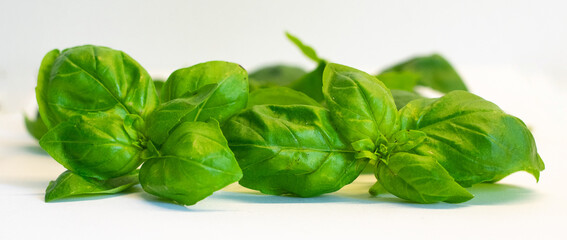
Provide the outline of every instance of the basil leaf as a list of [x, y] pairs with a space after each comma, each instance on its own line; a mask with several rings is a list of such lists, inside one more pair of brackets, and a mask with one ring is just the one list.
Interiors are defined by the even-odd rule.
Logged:
[[421, 99], [424, 98], [424, 97], [414, 92], [410, 92], [402, 90], [392, 89], [391, 88], [391, 93], [393, 98], [395, 102], [396, 108], [399, 110], [409, 103], [410, 102], [417, 99]]
[[155, 79], [153, 80], [154, 86], [158, 95], [158, 98], [161, 98], [161, 91], [165, 83], [165, 81], [160, 79]]
[[129, 114], [136, 114], [145, 118], [157, 105], [159, 100], [152, 81], [147, 72], [134, 60], [123, 52], [104, 47], [85, 45], [64, 50], [60, 53], [56, 50], [51, 51], [45, 56], [41, 66], [36, 91], [39, 106], [39, 110], [46, 125], [51, 128], [75, 115], [84, 115], [103, 112], [123, 117]]
[[287, 38], [297, 46], [303, 53], [306, 56], [312, 60], [319, 63], [320, 62], [323, 60], [319, 58], [317, 54], [313, 48], [309, 46], [304, 44], [303, 42], [293, 35], [287, 32], [286, 33]]
[[24, 115], [25, 125], [27, 130], [35, 139], [39, 140], [48, 131], [47, 127], [43, 121], [41, 116], [39, 112], [37, 112], [35, 120], [30, 119], [27, 115]]
[[381, 162], [378, 164], [376, 177], [383, 187], [389, 192], [403, 199], [421, 203], [432, 203], [441, 201], [451, 203], [458, 203], [467, 201], [473, 198], [472, 194], [458, 184], [444, 168], [433, 158], [419, 155], [400, 152], [391, 155], [387, 162]]
[[305, 75], [307, 72], [301, 68], [294, 66], [285, 65], [273, 65], [264, 67], [257, 70], [249, 74], [250, 93], [258, 89], [279, 86], [286, 86]]
[[351, 183], [360, 173], [366, 165], [367, 160], [354, 160], [354, 152], [349, 145], [344, 143], [330, 123], [329, 113], [325, 108], [303, 105], [290, 105], [286, 106], [270, 105], [257, 105], [240, 113], [227, 121], [223, 127], [223, 131], [236, 158], [243, 171], [244, 176], [239, 182], [242, 186], [260, 191], [264, 193], [277, 195], [288, 194], [304, 197], [309, 197], [336, 191], [345, 185]]
[[453, 177], [457, 182], [466, 187], [476, 183], [497, 181], [510, 174], [517, 171], [526, 171], [530, 173], [538, 180], [540, 171], [544, 170], [544, 164], [538, 155], [534, 139], [529, 130], [523, 122], [517, 118], [507, 114], [494, 104], [466, 91], [454, 91], [438, 99], [425, 99], [413, 101], [401, 110], [401, 121], [402, 129], [412, 129], [424, 132], [427, 136], [423, 143], [414, 149], [417, 154], [431, 157], [437, 160]]
[[218, 86], [217, 84], [210, 84], [205, 86], [193, 93], [195, 95], [182, 98], [177, 98], [161, 104], [157, 109], [148, 116], [147, 121], [147, 127], [146, 131], [147, 135], [152, 142], [158, 146], [164, 143], [172, 130], [177, 126], [183, 122], [189, 121], [193, 121], [199, 110], [198, 106], [208, 99], [216, 90]]
[[220, 61], [212, 61], [195, 65], [190, 67], [177, 70], [170, 75], [163, 88], [162, 93], [162, 101], [164, 102], [193, 95], [206, 85], [217, 84], [218, 86], [212, 94], [198, 106], [194, 118], [189, 121], [204, 121], [213, 118], [222, 123], [228, 118], [246, 107], [248, 96], [248, 77], [246, 71], [238, 64]]
[[426, 86], [441, 92], [446, 93], [455, 90], [467, 90], [467, 88], [460, 76], [447, 60], [438, 54], [432, 54], [434, 55], [416, 57], [398, 64], [383, 71], [382, 75], [391, 72], [408, 72], [418, 74], [420, 77], [418, 83], [420, 85]]
[[389, 90], [384, 85], [384, 84], [371, 75], [356, 69], [333, 63], [328, 63], [323, 75], [323, 91], [327, 105], [331, 113], [333, 120], [342, 136], [352, 143], [366, 138], [376, 141], [384, 137], [388, 138], [399, 129], [398, 122], [398, 112]]
[[257, 105], [269, 104], [280, 105], [291, 105], [295, 104], [300, 105], [304, 105], [321, 106], [319, 103], [303, 93], [289, 88], [283, 87], [273, 87], [260, 89], [250, 93], [247, 107], [251, 107]]
[[288, 87], [293, 89], [304, 93], [318, 102], [323, 102], [324, 98], [322, 91], [322, 82], [323, 72], [327, 64], [325, 61], [321, 61], [315, 69], [289, 84]]
[[242, 173], [236, 161], [232, 152], [231, 152], [216, 120], [212, 119], [208, 122], [185, 122], [174, 129], [160, 149], [160, 156], [151, 158], [144, 163], [140, 170], [140, 182], [144, 190], [149, 193], [157, 196], [173, 200], [183, 205], [192, 205], [231, 183], [236, 182], [242, 177]]
[[378, 79], [383, 82], [385, 86], [391, 90], [394, 89], [400, 90], [404, 90], [412, 93], [420, 78], [420, 75], [413, 72], [405, 72], [388, 72], [382, 73], [377, 76]]
[[55, 181], [51, 181], [46, 189], [45, 198], [45, 202], [49, 202], [70, 197], [90, 195], [109, 194], [119, 193], [139, 183], [138, 176], [138, 169], [128, 174], [119, 177], [106, 180], [100, 180], [91, 178], [83, 177], [70, 171], [63, 172]]
[[49, 130], [41, 139], [39, 143], [43, 149], [47, 151], [52, 157], [66, 168], [82, 176], [94, 178], [103, 180], [111, 178], [118, 177], [133, 171], [143, 162], [142, 153], [144, 149], [142, 136], [138, 135], [138, 131], [127, 130], [123, 121], [120, 117], [112, 115], [106, 116], [96, 116], [89, 117], [77, 115]]

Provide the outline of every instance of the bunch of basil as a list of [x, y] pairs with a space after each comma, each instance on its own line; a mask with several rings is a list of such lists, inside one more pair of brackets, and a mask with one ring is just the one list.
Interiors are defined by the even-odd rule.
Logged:
[[[473, 197], [465, 188], [477, 183], [495, 182], [516, 171], [527, 171], [537, 179], [545, 166], [537, 152], [533, 136], [522, 121], [505, 113], [494, 104], [466, 91], [466, 86], [451, 65], [439, 55], [414, 58], [385, 70], [376, 77], [352, 68], [328, 62], [318, 57], [315, 51], [292, 35], [286, 35], [311, 59], [317, 62], [317, 67], [310, 73], [294, 66], [279, 65], [266, 67], [250, 74], [250, 82], [245, 70], [237, 64], [217, 61], [204, 63], [175, 71], [164, 83], [159, 97], [151, 79], [145, 70], [125, 53], [104, 47], [84, 46], [48, 53], [42, 62], [36, 92], [41, 116], [48, 131], [40, 140], [40, 145], [56, 160], [69, 169], [47, 187], [46, 201], [77, 195], [115, 193], [139, 183], [149, 193], [187, 205], [193, 204], [231, 183], [238, 181], [242, 186], [270, 194], [309, 197], [336, 191], [355, 180], [369, 164], [378, 181], [370, 190], [371, 194], [389, 192], [401, 198], [420, 203], [446, 202], [455, 203], [467, 201]], [[425, 98], [415, 91], [417, 84], [448, 94], [438, 99]], [[36, 122], [26, 120], [27, 126], [39, 125], [41, 118]]]

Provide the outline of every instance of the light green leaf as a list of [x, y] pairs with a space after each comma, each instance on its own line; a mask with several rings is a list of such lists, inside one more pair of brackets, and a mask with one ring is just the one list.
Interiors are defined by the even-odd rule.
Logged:
[[280, 105], [291, 105], [295, 104], [300, 105], [304, 105], [321, 106], [319, 103], [303, 93], [289, 88], [283, 87], [272, 87], [268, 88], [259, 89], [255, 91], [250, 93], [247, 107], [251, 107], [257, 105], [269, 104]]
[[317, 54], [313, 48], [309, 46], [304, 44], [303, 42], [293, 35], [287, 32], [286, 33], [287, 38], [295, 44], [303, 53], [306, 56], [312, 60], [319, 63], [319, 62], [323, 61], [317, 56]]

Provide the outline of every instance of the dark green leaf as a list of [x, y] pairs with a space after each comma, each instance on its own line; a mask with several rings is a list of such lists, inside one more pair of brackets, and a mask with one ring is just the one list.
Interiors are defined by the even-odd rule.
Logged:
[[43, 121], [39, 112], [37, 112], [35, 120], [29, 119], [26, 115], [24, 116], [25, 120], [25, 125], [28, 132], [31, 135], [38, 140], [46, 133], [47, 133], [48, 129], [44, 122]]
[[322, 61], [317, 55], [317, 54], [313, 48], [307, 45], [306, 45], [300, 40], [296, 37], [286, 32], [286, 34], [287, 38], [291, 41], [302, 51], [304, 55], [316, 62], [318, 62], [318, 63]]
[[455, 179], [460, 184], [467, 187], [477, 183], [486, 182], [494, 182], [516, 171], [526, 171], [530, 173], [538, 180], [539, 172], [544, 169], [544, 165], [538, 155], [534, 139], [529, 130], [521, 120], [505, 113], [494, 104], [466, 91], [454, 91], [438, 99], [424, 99], [413, 101], [401, 110], [401, 121], [402, 129], [412, 129], [424, 132], [427, 136], [423, 143], [413, 150], [420, 155], [429, 156], [437, 160]]
[[389, 192], [403, 199], [421, 203], [431, 203], [443, 201], [443, 202], [456, 203], [464, 202], [469, 200], [474, 197], [467, 190], [460, 186], [442, 166], [433, 158], [419, 155], [400, 152], [391, 155], [387, 162], [379, 162], [376, 177], [383, 187]]
[[138, 169], [128, 174], [118, 177], [105, 180], [101, 180], [90, 178], [80, 176], [70, 171], [63, 172], [55, 181], [51, 181], [46, 189], [45, 198], [45, 202], [47, 202], [72, 197], [89, 195], [112, 194], [121, 192], [139, 183], [138, 176]]
[[105, 113], [124, 117], [129, 114], [136, 114], [144, 117], [152, 111], [158, 104], [159, 100], [152, 81], [147, 72], [134, 60], [123, 52], [104, 47], [85, 45], [64, 50], [59, 54], [58, 50], [54, 50], [48, 53], [42, 62], [36, 90], [40, 113], [46, 125], [51, 128], [75, 115], [81, 115]]
[[161, 91], [165, 83], [165, 81], [160, 79], [158, 80], [159, 79], [155, 79], [153, 80], [154, 86], [155, 88], [159, 98], [161, 97]]
[[259, 69], [249, 74], [250, 92], [252, 92], [258, 89], [279, 86], [286, 86], [305, 75], [307, 72], [301, 68], [295, 66], [283, 65], [271, 65]]
[[467, 88], [459, 75], [447, 60], [438, 54], [432, 54], [434, 55], [417, 57], [413, 58], [398, 64], [383, 71], [381, 75], [390, 72], [409, 72], [420, 75], [418, 83], [420, 85], [426, 86], [441, 92], [446, 93], [455, 90], [467, 90]]
[[217, 122], [213, 119], [208, 122], [185, 122], [178, 126], [169, 136], [160, 149], [161, 156], [151, 158], [142, 165], [140, 172], [140, 183], [145, 191], [154, 195], [173, 200], [183, 205], [192, 205], [231, 183], [236, 182], [242, 177], [242, 173], [235, 159], [233, 154], [230, 150]]
[[366, 160], [354, 160], [354, 151], [342, 141], [330, 122], [329, 113], [326, 109], [314, 106], [298, 105], [279, 106], [275, 105], [258, 105], [242, 112], [229, 120], [223, 127], [223, 131], [243, 171], [244, 175], [240, 182], [242, 186], [260, 191], [269, 194], [290, 194], [305, 197], [314, 196], [335, 191], [354, 180], [360, 173], [366, 164]]
[[133, 171], [143, 162], [142, 153], [144, 149], [142, 136], [132, 135], [138, 132], [127, 130], [122, 119], [118, 116], [110, 115], [111, 116], [96, 117], [74, 116], [69, 121], [63, 122], [51, 129], [41, 138], [40, 143], [41, 147], [45, 150], [56, 160], [66, 168], [82, 176], [94, 178], [102, 180], [121, 176]]
[[325, 69], [323, 77], [323, 90], [328, 108], [331, 111], [333, 120], [342, 136], [346, 138], [348, 142], [355, 142], [364, 139], [369, 139], [375, 142], [384, 137], [388, 138], [399, 129], [398, 122], [398, 112], [395, 105], [389, 90], [384, 85], [384, 84], [372, 76], [359, 70], [338, 64], [329, 63]]
[[319, 103], [303, 93], [289, 88], [283, 87], [273, 87], [269, 88], [259, 89], [255, 91], [250, 93], [247, 107], [251, 107], [257, 105], [269, 104], [280, 105], [291, 105], [295, 104], [300, 105], [304, 105], [321, 106]]
[[190, 67], [177, 70], [171, 74], [164, 86], [162, 92], [162, 101], [166, 102], [174, 99], [192, 96], [206, 85], [215, 84], [219, 85], [212, 94], [199, 105], [193, 119], [187, 119], [191, 121], [205, 121], [211, 118], [215, 119], [221, 123], [228, 118], [247, 106], [248, 94], [248, 77], [246, 71], [238, 64], [220, 61], [212, 61], [195, 65]]

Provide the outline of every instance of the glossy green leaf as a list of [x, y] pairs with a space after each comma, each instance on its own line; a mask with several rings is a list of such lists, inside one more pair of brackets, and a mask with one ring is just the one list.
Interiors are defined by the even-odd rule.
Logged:
[[325, 108], [303, 105], [290, 105], [286, 106], [270, 105], [258, 105], [242, 112], [229, 120], [223, 127], [223, 131], [245, 176], [239, 181], [242, 186], [260, 191], [264, 193], [277, 195], [288, 194], [304, 197], [309, 197], [336, 191], [345, 185], [351, 183], [360, 173], [366, 164], [367, 160], [354, 160], [354, 152], [350, 146], [344, 143], [330, 123], [329, 113]]
[[146, 134], [151, 141], [158, 146], [164, 143], [172, 130], [181, 123], [194, 120], [200, 109], [198, 107], [212, 95], [216, 90], [218, 86], [217, 84], [210, 84], [205, 86], [193, 93], [194, 95], [181, 98], [177, 98], [163, 103], [153, 112], [147, 117], [147, 123]]
[[[133, 126], [126, 127], [123, 120], [119, 116], [110, 115], [96, 117], [74, 116], [69, 121], [63, 122], [51, 129], [41, 138], [40, 143], [41, 147], [49, 153], [52, 157], [66, 168], [82, 176], [94, 178], [102, 180], [121, 176], [131, 172], [137, 168], [143, 161], [144, 141], [142, 136], [138, 134], [138, 130], [132, 131]], [[127, 121], [132, 124], [135, 121]]]
[[420, 79], [420, 75], [413, 72], [406, 71], [408, 72], [388, 72], [382, 73], [377, 76], [378, 79], [383, 82], [386, 87], [392, 90], [395, 89], [399, 90], [403, 90], [413, 92], [415, 87]]
[[418, 83], [420, 85], [426, 86], [441, 92], [446, 93], [455, 90], [467, 90], [467, 88], [460, 76], [447, 60], [438, 54], [432, 54], [434, 55], [416, 57], [398, 64], [383, 71], [381, 75], [390, 72], [408, 72], [420, 75]]
[[526, 171], [530, 173], [538, 180], [539, 172], [544, 169], [544, 162], [539, 158], [533, 136], [523, 122], [517, 118], [507, 114], [494, 104], [466, 91], [454, 91], [438, 99], [424, 99], [411, 102], [401, 110], [401, 121], [402, 129], [412, 129], [424, 132], [427, 136], [423, 143], [413, 150], [420, 155], [431, 157], [435, 159], [462, 185], [467, 187], [477, 183], [497, 181], [510, 174], [517, 171]]
[[430, 157], [407, 153], [400, 152], [390, 156], [387, 163], [381, 162], [378, 164], [376, 177], [385, 190], [403, 199], [421, 203], [432, 203], [439, 202], [458, 203], [467, 201], [473, 198], [472, 194], [458, 184], [444, 168], [434, 159]]
[[185, 122], [178, 126], [169, 136], [160, 149], [160, 156], [151, 158], [143, 164], [140, 170], [140, 182], [144, 190], [149, 193], [164, 198], [173, 200], [184, 205], [192, 205], [228, 185], [237, 181], [242, 177], [242, 173], [220, 129], [218, 122], [214, 119], [207, 122]]
[[295, 36], [287, 32], [286, 33], [287, 38], [297, 46], [303, 53], [306, 56], [312, 60], [316, 62], [320, 62], [322, 61], [318, 56], [314, 49], [311, 47], [307, 45], [306, 45], [299, 39]]
[[27, 115], [24, 115], [25, 125], [28, 132], [31, 135], [37, 140], [41, 139], [41, 137], [47, 133], [48, 129], [44, 122], [43, 121], [41, 116], [39, 112], [37, 112], [36, 117], [34, 120], [30, 119]]
[[259, 89], [255, 91], [250, 93], [247, 107], [251, 107], [257, 105], [269, 104], [280, 105], [291, 105], [295, 104], [300, 105], [304, 105], [321, 106], [319, 103], [303, 93], [290, 88], [282, 87], [273, 87], [269, 88]]
[[40, 112], [46, 125], [51, 128], [75, 115], [87, 115], [93, 113], [97, 114], [103, 112], [123, 117], [129, 114], [136, 114], [144, 117], [152, 111], [158, 104], [159, 100], [152, 81], [147, 72], [134, 60], [123, 52], [104, 47], [86, 45], [63, 50], [60, 54], [58, 50], [50, 51], [44, 58], [41, 65], [36, 92]]
[[280, 86], [286, 86], [290, 84], [294, 81], [300, 78], [308, 72], [299, 67], [287, 65], [279, 64], [281, 65], [272, 65], [263, 67], [249, 74], [250, 93], [258, 89], [265, 88]]
[[222, 123], [228, 118], [247, 106], [248, 94], [248, 79], [247, 72], [239, 65], [234, 63], [219, 61], [212, 61], [201, 63], [190, 67], [177, 70], [171, 74], [166, 82], [162, 91], [162, 101], [165, 102], [175, 99], [194, 95], [198, 91], [206, 85], [217, 84], [218, 86], [211, 96], [198, 106], [196, 116], [190, 121], [204, 121], [213, 118]]
[[100, 180], [91, 178], [83, 177], [70, 171], [63, 172], [55, 181], [51, 181], [46, 189], [45, 198], [45, 202], [49, 202], [70, 197], [98, 195], [103, 194], [112, 194], [121, 192], [139, 183], [138, 176], [138, 170], [137, 170], [122, 176], [105, 180]]
[[348, 142], [354, 142], [367, 138], [373, 141], [386, 137], [388, 138], [399, 129], [398, 122], [398, 112], [389, 90], [378, 80], [373, 76], [359, 70], [338, 64], [329, 63], [325, 69], [323, 77], [323, 91], [327, 105], [332, 114], [333, 120], [342, 136], [346, 138]]

